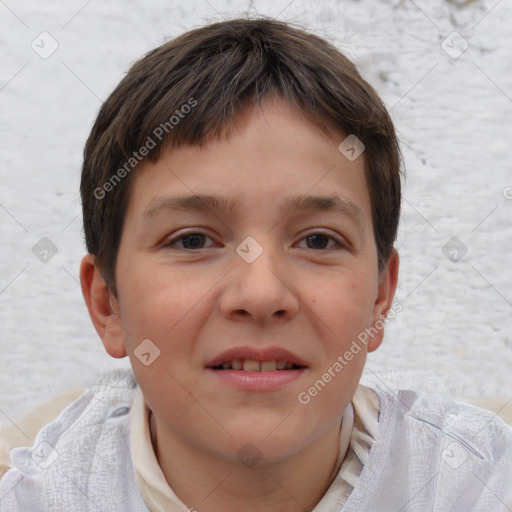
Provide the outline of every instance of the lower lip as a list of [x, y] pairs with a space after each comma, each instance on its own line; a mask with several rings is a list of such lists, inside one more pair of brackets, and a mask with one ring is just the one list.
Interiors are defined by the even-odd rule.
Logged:
[[303, 368], [294, 370], [279, 370], [267, 372], [252, 372], [241, 370], [213, 370], [208, 368], [207, 371], [215, 375], [222, 381], [227, 384], [244, 390], [253, 391], [270, 391], [278, 389], [300, 378], [307, 368]]

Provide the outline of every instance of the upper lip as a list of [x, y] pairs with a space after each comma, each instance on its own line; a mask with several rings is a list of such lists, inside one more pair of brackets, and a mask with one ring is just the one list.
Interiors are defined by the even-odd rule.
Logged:
[[210, 367], [218, 366], [227, 361], [231, 361], [235, 359], [247, 359], [259, 361], [285, 360], [299, 366], [307, 366], [307, 363], [301, 358], [287, 349], [276, 347], [259, 348], [249, 347], [236, 347], [227, 350], [207, 362], [205, 366]]

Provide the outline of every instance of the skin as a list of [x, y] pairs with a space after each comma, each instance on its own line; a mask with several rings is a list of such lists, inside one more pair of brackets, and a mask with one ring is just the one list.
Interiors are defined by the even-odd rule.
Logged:
[[[152, 412], [150, 427], [159, 464], [176, 495], [188, 506], [203, 512], [225, 511], [227, 506], [252, 511], [298, 511], [311, 510], [327, 490], [338, 452], [341, 416], [357, 388], [368, 352], [376, 349], [382, 341], [383, 329], [306, 405], [299, 403], [298, 394], [308, 389], [350, 346], [360, 333], [383, 317], [392, 305], [398, 274], [398, 255], [393, 251], [384, 270], [379, 274], [368, 190], [364, 174], [364, 154], [351, 163], [337, 148], [345, 134], [328, 135], [292, 110], [278, 98], [264, 103], [263, 109], [246, 110], [238, 117], [236, 129], [228, 138], [212, 140], [202, 148], [188, 146], [163, 152], [157, 163], [141, 162], [133, 184], [116, 265], [117, 299], [110, 295], [90, 254], [84, 257], [81, 267], [82, 288], [91, 318], [107, 352], [114, 357], [129, 356], [136, 379]], [[308, 368], [300, 378], [274, 391], [242, 391], [226, 384], [205, 370], [205, 363], [231, 347], [284, 347], [306, 360]], [[240, 200], [240, 212], [161, 210], [145, 219], [144, 212], [165, 196], [193, 193], [231, 196]], [[303, 211], [284, 215], [280, 208], [287, 197], [299, 194], [339, 196], [354, 203], [360, 211], [360, 224], [345, 212]], [[246, 263], [234, 249], [249, 235], [264, 249], [253, 263]], [[145, 338], [160, 348], [160, 355], [147, 367], [133, 353]], [[262, 457], [252, 468], [243, 464], [236, 453], [251, 442]], [[187, 231], [208, 235], [195, 244], [203, 248], [187, 250], [179, 237]], [[329, 238], [321, 237], [318, 249], [307, 237], [320, 231]]]

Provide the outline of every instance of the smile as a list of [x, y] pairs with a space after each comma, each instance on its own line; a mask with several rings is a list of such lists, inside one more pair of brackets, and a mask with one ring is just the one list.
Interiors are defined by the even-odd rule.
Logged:
[[310, 369], [306, 361], [297, 355], [281, 347], [261, 347], [247, 346], [245, 347], [234, 347], [225, 351], [206, 362], [205, 369], [210, 376], [222, 385], [242, 391], [275, 391], [286, 388], [286, 386], [301, 378]]
[[291, 370], [303, 368], [290, 361], [283, 359], [276, 360], [260, 361], [252, 359], [233, 359], [222, 362], [222, 364], [210, 367], [215, 370], [242, 370], [248, 372], [273, 372], [279, 370]]

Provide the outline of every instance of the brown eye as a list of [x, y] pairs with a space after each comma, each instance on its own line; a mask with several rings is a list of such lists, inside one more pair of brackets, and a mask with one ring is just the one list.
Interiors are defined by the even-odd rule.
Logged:
[[326, 247], [329, 241], [329, 237], [325, 235], [321, 234], [313, 234], [315, 235], [308, 236], [306, 239], [308, 244], [308, 248], [318, 249], [322, 249]]
[[334, 238], [323, 233], [313, 233], [301, 239], [306, 241], [306, 248], [316, 250], [329, 249], [333, 248], [332, 244], [329, 248], [328, 246], [329, 242], [331, 241], [335, 243], [334, 247], [337, 246], [342, 248], [344, 245]]
[[[210, 237], [202, 233], [196, 232], [189, 232], [174, 238], [168, 242], [164, 244], [164, 247], [168, 247], [172, 248], [188, 250], [201, 249], [205, 248], [204, 245], [206, 239], [211, 239]], [[178, 245], [181, 240], [181, 247]]]
[[201, 234], [189, 234], [191, 235], [186, 235], [182, 237], [181, 237], [184, 248], [189, 249], [194, 249], [201, 248], [204, 243], [205, 236]]

